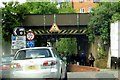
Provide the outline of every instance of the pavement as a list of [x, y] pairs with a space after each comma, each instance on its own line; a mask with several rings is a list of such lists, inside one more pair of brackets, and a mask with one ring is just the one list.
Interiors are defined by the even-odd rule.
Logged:
[[90, 80], [94, 79], [101, 80], [108, 79], [109, 80], [114, 79], [118, 79], [119, 78], [120, 80], [119, 76], [120, 76], [118, 73], [120, 72], [120, 70], [104, 69], [100, 69], [100, 71], [98, 72], [68, 72], [68, 79], [78, 78], [80, 80], [81, 79], [85, 80], [83, 79], [87, 80], [88, 78]]

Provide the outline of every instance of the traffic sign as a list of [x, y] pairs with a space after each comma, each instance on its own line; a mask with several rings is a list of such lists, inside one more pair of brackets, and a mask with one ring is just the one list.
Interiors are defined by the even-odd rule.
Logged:
[[35, 36], [34, 32], [28, 32], [26, 35], [27, 40], [34, 40]]
[[13, 32], [16, 37], [18, 34], [18, 27], [14, 28], [14, 31]]
[[56, 23], [53, 23], [52, 27], [50, 28], [50, 32], [60, 32], [60, 30], [57, 25]]
[[12, 36], [11, 49], [19, 49], [27, 47], [26, 46], [26, 36], [13, 36], [12, 34]]
[[12, 39], [13, 41], [16, 40], [16, 36], [12, 36]]
[[26, 47], [34, 47], [35, 45], [34, 41], [33, 40], [31, 41], [26, 41]]
[[15, 30], [13, 32], [14, 36], [21, 36], [25, 35], [25, 29], [21, 27], [17, 27], [13, 29]]

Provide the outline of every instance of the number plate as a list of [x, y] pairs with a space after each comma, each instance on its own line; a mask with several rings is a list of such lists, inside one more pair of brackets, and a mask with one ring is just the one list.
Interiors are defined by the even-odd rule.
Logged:
[[27, 70], [38, 70], [38, 67], [33, 65], [29, 66], [28, 66]]

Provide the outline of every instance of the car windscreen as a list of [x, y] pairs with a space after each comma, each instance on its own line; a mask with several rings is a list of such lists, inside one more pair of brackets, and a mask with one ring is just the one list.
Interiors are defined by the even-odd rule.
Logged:
[[22, 50], [17, 53], [14, 58], [14, 60], [21, 60], [28, 59], [39, 58], [43, 58], [52, 57], [51, 53], [50, 53], [49, 49], [32, 49], [30, 50]]

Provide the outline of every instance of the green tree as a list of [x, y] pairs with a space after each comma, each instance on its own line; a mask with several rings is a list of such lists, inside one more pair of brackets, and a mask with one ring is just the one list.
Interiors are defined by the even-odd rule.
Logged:
[[15, 1], [17, 2], [3, 2], [3, 3], [5, 7], [2, 8], [2, 31], [3, 37], [5, 41], [11, 41], [11, 35], [13, 32], [13, 28], [18, 26], [22, 26], [22, 22], [25, 17], [24, 15], [27, 13], [28, 13], [28, 11], [26, 7], [20, 4], [18, 3], [20, 2]]
[[120, 21], [120, 13], [116, 12], [118, 13], [113, 14], [111, 22]]
[[29, 14], [54, 14], [58, 13], [57, 4], [57, 3], [43, 2], [26, 2], [24, 5], [28, 8], [29, 12]]
[[62, 3], [59, 9], [59, 13], [75, 13], [74, 7], [73, 9], [72, 6], [69, 2], [65, 2], [63, 3]]
[[71, 3], [65, 2], [60, 4], [60, 8], [57, 8], [58, 4], [59, 3], [47, 2], [27, 2], [23, 5], [26, 5], [29, 10], [30, 14], [51, 14], [64, 13], [75, 13], [75, 11], [70, 4]]
[[72, 54], [77, 53], [77, 46], [76, 39], [74, 38], [60, 38], [60, 41], [56, 43], [57, 50], [62, 53], [62, 52], [67, 53], [68, 53]]
[[102, 41], [101, 44], [102, 49], [101, 50], [102, 53], [99, 54], [103, 54], [104, 51], [105, 53], [105, 47], [108, 43], [109, 46], [110, 40], [110, 23], [113, 21], [120, 20], [120, 12], [119, 14], [120, 10], [120, 2], [102, 2], [104, 3], [99, 3], [99, 5], [93, 9], [93, 11], [90, 15], [90, 21], [88, 25], [87, 34], [89, 41], [90, 42], [94, 42], [96, 34], [97, 35], [99, 35]]
[[[120, 19], [119, 15], [120, 9], [120, 2], [111, 2], [113, 3], [109, 2], [105, 2], [107, 3], [101, 3], [96, 7], [94, 8], [92, 13], [89, 15], [91, 16], [90, 21], [88, 25], [88, 29], [87, 34], [88, 37], [90, 42], [94, 42], [94, 39], [95, 35], [98, 35], [96, 34], [100, 35], [103, 41], [103, 42], [108, 43], [109, 43], [110, 39], [110, 24], [113, 19], [117, 20], [119, 19]], [[117, 19], [116, 18], [117, 15]]]

